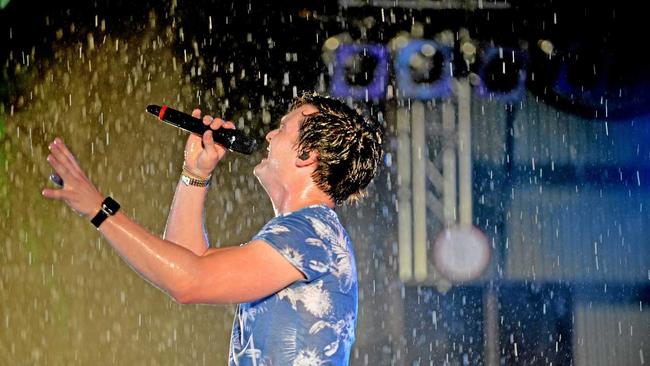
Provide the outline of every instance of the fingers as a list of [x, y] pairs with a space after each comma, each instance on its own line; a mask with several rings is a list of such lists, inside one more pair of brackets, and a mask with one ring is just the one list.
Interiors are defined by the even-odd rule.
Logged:
[[204, 148], [210, 150], [215, 144], [212, 136], [212, 132], [210, 129], [203, 133], [202, 140]]
[[57, 147], [58, 147], [60, 151], [66, 159], [68, 164], [77, 168], [79, 164], [78, 163], [76, 159], [68, 149], [65, 145], [58, 145], [57, 143]]
[[207, 115], [203, 117], [203, 122], [205, 125], [209, 125], [209, 126], [212, 130], [216, 130], [220, 128], [221, 128], [225, 121], [222, 119], [218, 118], [214, 118], [208, 115]]
[[59, 160], [59, 156], [63, 155], [59, 152], [56, 154], [52, 154], [48, 155], [46, 159], [54, 169], [59, 176], [66, 182], [70, 176], [70, 170]]
[[59, 200], [63, 198], [63, 192], [65, 191], [58, 189], [52, 189], [46, 188], [42, 190], [42, 195], [47, 198], [53, 199], [57, 199]]
[[[221, 128], [235, 129], [235, 125], [231, 121], [226, 121], [220, 118], [215, 118], [209, 115], [206, 115], [201, 118], [200, 115], [200, 109], [193, 109], [192, 116], [196, 118], [200, 118], [205, 126], [209, 126], [210, 129], [203, 133], [201, 137], [201, 142], [202, 148], [207, 150], [211, 155], [213, 150], [218, 153], [223, 153], [220, 151], [221, 147], [214, 142], [213, 135], [213, 131], [217, 130]], [[192, 136], [189, 138], [192, 139]], [[187, 150], [186, 153], [187, 156]]]
[[206, 115], [205, 115], [202, 120], [205, 125], [209, 125], [212, 130], [216, 130], [222, 127], [232, 129], [236, 128], [235, 127], [235, 125], [230, 121], [226, 121], [220, 118], [213, 118], [212, 116]]
[[[48, 147], [50, 152], [46, 159], [55, 171], [50, 177], [50, 180], [61, 188], [63, 188], [63, 182], [71, 182], [73, 177], [76, 179], [80, 178], [84, 180], [85, 176], [76, 159], [61, 139], [57, 137]], [[59, 189], [60, 192], [63, 189]]]
[[224, 120], [219, 118], [215, 118], [210, 125], [210, 128], [214, 130], [216, 130], [222, 127], [225, 121]]
[[208, 115], [205, 115], [202, 120], [204, 124], [209, 126], [211, 130], [208, 130], [203, 134], [202, 139], [202, 143], [204, 148], [210, 150], [209, 147], [217, 147], [214, 141], [213, 136], [213, 131], [223, 128], [234, 129], [235, 127], [233, 123], [229, 121], [225, 121], [220, 118], [214, 118]]
[[[49, 154], [46, 159], [57, 173], [52, 175], [60, 179], [63, 179], [60, 177], [67, 177], [69, 173], [68, 169], [52, 154]], [[48, 198], [55, 199], [59, 200], [64, 198], [64, 192], [62, 184], [58, 189], [52, 189], [46, 188], [42, 190], [42, 195]]]
[[79, 165], [76, 159], [61, 139], [57, 137], [53, 142], [51, 150], [55, 155], [58, 154], [57, 159], [63, 163], [67, 166], [69, 170], [73, 170], [80, 173]]
[[96, 212], [98, 207], [103, 199], [101, 193], [97, 189], [89, 180], [86, 175], [76, 161], [74, 156], [60, 139], [56, 138], [53, 143], [48, 146], [51, 152], [46, 159], [52, 167], [54, 171], [50, 178], [54, 184], [65, 182], [64, 186], [59, 184], [57, 188], [44, 188], [41, 193], [44, 197], [63, 201], [76, 212], [86, 216]]

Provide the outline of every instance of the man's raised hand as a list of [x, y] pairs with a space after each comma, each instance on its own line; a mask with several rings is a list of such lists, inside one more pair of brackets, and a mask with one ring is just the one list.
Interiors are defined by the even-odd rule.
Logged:
[[79, 214], [85, 216], [90, 217], [99, 211], [104, 197], [92, 183], [81, 168], [73, 155], [60, 138], [56, 138], [48, 147], [51, 153], [47, 157], [48, 162], [63, 181], [63, 186], [57, 189], [46, 188], [42, 190], [42, 195], [51, 199], [61, 200]]
[[[212, 131], [208, 130], [200, 137], [194, 134], [190, 134], [186, 143], [184, 154], [184, 160], [185, 168], [196, 175], [202, 177], [208, 177], [212, 172], [220, 160], [225, 156], [227, 149], [213, 141]], [[218, 118], [213, 118], [208, 115], [204, 115], [202, 120], [205, 125], [209, 125], [212, 130], [216, 130], [220, 128], [224, 128], [235, 129], [234, 123]], [[196, 118], [201, 118], [201, 111], [198, 109], [193, 109], [192, 116]]]

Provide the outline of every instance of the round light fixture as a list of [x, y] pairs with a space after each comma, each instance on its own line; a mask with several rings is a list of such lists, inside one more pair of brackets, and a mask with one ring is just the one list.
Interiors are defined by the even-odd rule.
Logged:
[[478, 229], [473, 226], [454, 226], [444, 230], [439, 234], [434, 243], [433, 250], [433, 255], [434, 263], [438, 271], [447, 279], [454, 282], [464, 282], [477, 279], [484, 271], [487, 267], [490, 257], [490, 248], [487, 237]]

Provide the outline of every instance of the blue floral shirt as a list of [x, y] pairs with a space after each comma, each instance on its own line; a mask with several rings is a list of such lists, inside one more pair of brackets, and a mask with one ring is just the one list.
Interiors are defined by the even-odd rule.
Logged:
[[253, 239], [266, 241], [304, 274], [306, 279], [295, 282], [277, 293], [253, 302], [240, 304], [235, 317], [230, 343], [229, 365], [296, 365], [347, 365], [354, 338], [357, 314], [357, 301], [358, 293], [356, 268], [353, 249], [349, 237], [334, 211], [322, 204], [303, 208], [294, 212], [278, 216], [268, 222]]

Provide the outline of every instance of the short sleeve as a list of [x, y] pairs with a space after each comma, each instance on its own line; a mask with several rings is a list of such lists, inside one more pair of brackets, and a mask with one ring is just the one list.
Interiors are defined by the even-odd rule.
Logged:
[[331, 261], [331, 253], [318, 235], [311, 221], [306, 216], [295, 214], [289, 214], [289, 215], [276, 217], [270, 221], [263, 227], [261, 231], [254, 236], [252, 240], [261, 240], [267, 242], [299, 270], [305, 275], [307, 282], [314, 281], [330, 271]]

